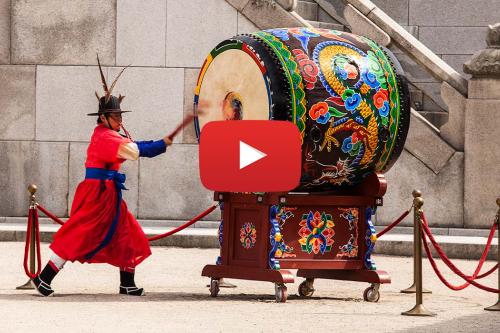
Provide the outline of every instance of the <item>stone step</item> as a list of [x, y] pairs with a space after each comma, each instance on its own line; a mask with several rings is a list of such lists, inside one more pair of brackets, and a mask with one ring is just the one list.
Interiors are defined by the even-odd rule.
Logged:
[[[471, 259], [479, 259], [486, 243], [488, 230], [453, 230], [449, 228], [433, 228], [433, 232], [437, 241], [450, 258]], [[192, 248], [219, 248], [217, 228], [203, 227], [189, 227], [176, 234], [153, 242], [152, 246], [170, 246]], [[376, 244], [375, 253], [388, 255], [413, 256], [413, 237], [410, 227], [397, 227], [389, 233], [380, 238]], [[0, 223], [0, 241], [25, 241], [26, 233], [26, 222], [21, 223]], [[57, 224], [40, 223], [40, 238], [42, 242], [50, 242], [54, 233], [60, 228]], [[143, 225], [144, 232], [149, 237], [165, 233], [173, 227]], [[495, 260], [498, 252], [497, 247], [498, 239], [494, 238], [488, 259]], [[379, 231], [384, 227], [375, 227]], [[171, 223], [178, 224], [177, 220]]]
[[298, 1], [297, 7], [295, 11], [303, 18], [306, 20], [310, 20], [317, 21], [318, 19], [318, 5], [314, 2], [302, 1]]
[[448, 112], [438, 111], [418, 111], [421, 115], [438, 128], [439, 128], [443, 125], [448, 122], [449, 115]]
[[341, 24], [337, 23], [331, 23], [315, 21], [308, 20], [308, 24], [309, 22], [313, 27], [317, 28], [334, 30], [343, 31], [345, 27]]

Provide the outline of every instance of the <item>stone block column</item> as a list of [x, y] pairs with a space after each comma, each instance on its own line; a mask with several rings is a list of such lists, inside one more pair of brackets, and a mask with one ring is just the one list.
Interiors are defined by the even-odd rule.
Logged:
[[465, 227], [470, 228], [490, 228], [497, 209], [495, 201], [500, 195], [500, 22], [490, 27], [486, 39], [488, 47], [474, 55], [464, 66], [464, 72], [473, 75], [469, 83], [469, 91], [465, 115], [465, 135], [464, 150], [465, 154], [464, 177], [464, 207]]

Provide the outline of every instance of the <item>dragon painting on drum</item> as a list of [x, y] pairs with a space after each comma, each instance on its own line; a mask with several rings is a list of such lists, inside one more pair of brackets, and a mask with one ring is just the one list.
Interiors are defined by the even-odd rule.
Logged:
[[203, 103], [205, 113], [194, 119], [198, 136], [204, 124], [212, 120], [266, 119], [291, 121], [298, 127], [302, 141], [302, 169], [300, 185], [296, 190], [312, 192], [334, 190], [359, 183], [370, 173], [382, 173], [390, 168], [402, 151], [408, 130], [410, 114], [408, 88], [402, 71], [397, 61], [389, 51], [367, 38], [340, 31], [308, 28], [284, 28], [256, 32], [252, 34], [236, 36], [221, 43], [210, 53], [201, 69], [195, 93], [195, 105]]

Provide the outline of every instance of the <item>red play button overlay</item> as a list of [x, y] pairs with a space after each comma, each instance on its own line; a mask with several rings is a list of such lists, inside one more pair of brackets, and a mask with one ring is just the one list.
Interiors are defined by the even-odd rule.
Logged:
[[272, 192], [289, 191], [298, 186], [301, 170], [301, 143], [299, 131], [294, 124], [286, 121], [254, 120], [245, 120], [243, 121], [216, 121], [207, 123], [201, 131], [199, 156], [200, 166], [200, 175], [202, 183], [209, 190], [229, 192]]

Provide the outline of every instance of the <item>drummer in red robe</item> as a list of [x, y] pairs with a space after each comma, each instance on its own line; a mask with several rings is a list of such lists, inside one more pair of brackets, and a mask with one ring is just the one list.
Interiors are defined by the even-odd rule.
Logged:
[[[99, 103], [98, 113], [88, 114], [98, 116], [97, 123], [90, 140], [87, 152], [85, 179], [78, 185], [74, 198], [69, 219], [57, 232], [50, 247], [53, 252], [52, 257], [39, 275], [31, 281], [42, 296], [51, 296], [54, 292], [50, 285], [56, 275], [63, 267], [66, 261], [86, 263], [107, 263], [120, 269], [119, 294], [139, 296], [145, 295], [144, 289], [136, 287], [134, 279], [135, 268], [151, 254], [149, 243], [141, 227], [128, 209], [122, 197], [122, 190], [125, 190], [125, 175], [117, 171], [125, 160], [136, 160], [140, 157], [154, 157], [166, 151], [166, 147], [173, 142], [167, 137], [157, 141], [133, 141], [122, 124], [122, 113], [130, 111], [121, 111], [120, 104], [125, 96], [112, 96], [112, 90], [123, 69], [108, 90], [100, 64], [99, 65], [105, 95], [101, 97], [96, 93]], [[118, 133], [122, 127], [126, 135]]]

